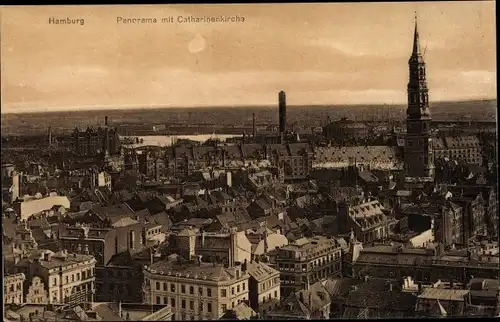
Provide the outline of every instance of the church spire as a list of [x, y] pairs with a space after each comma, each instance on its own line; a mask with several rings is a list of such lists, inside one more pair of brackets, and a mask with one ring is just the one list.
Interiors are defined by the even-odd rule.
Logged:
[[415, 10], [415, 23], [414, 32], [413, 49], [412, 54], [417, 56], [420, 55], [419, 35], [418, 31], [417, 14], [417, 13]]

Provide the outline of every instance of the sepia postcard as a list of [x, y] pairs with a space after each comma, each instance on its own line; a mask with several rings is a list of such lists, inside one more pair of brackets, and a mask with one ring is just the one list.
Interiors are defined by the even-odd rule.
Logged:
[[3, 321], [117, 321], [429, 318], [500, 317], [496, 30], [495, 1], [450, 1], [444, 2], [121, 5], [0, 6], [0, 12], [3, 311]]

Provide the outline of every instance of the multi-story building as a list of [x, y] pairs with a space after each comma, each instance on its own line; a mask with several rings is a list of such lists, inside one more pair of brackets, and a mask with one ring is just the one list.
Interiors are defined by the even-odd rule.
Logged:
[[4, 275], [4, 303], [7, 304], [9, 303], [20, 304], [24, 303], [24, 294], [23, 290], [24, 284], [26, 278], [25, 274], [21, 273], [14, 274]]
[[454, 195], [451, 199], [453, 202], [462, 207], [463, 211], [464, 239], [466, 240], [475, 235], [483, 235], [487, 233], [486, 208], [486, 201], [484, 200], [481, 192], [474, 189], [470, 189], [466, 190], [462, 189], [461, 191], [455, 191]]
[[26, 301], [24, 301], [28, 304], [48, 304], [48, 294], [47, 289], [41, 278], [37, 276], [36, 276], [31, 280], [31, 284], [28, 288], [28, 291], [26, 295]]
[[[46, 250], [37, 253], [33, 253], [31, 257], [16, 264], [17, 270], [25, 272], [29, 284], [31, 282], [33, 292], [39, 290], [40, 283], [43, 283], [45, 291], [48, 293], [48, 304], [79, 304], [93, 301], [95, 292], [95, 260], [93, 256], [89, 255], [80, 255], [63, 251], [56, 253]], [[33, 282], [36, 278], [40, 279], [38, 284], [34, 286]], [[33, 295], [40, 295], [34, 292]]]
[[248, 273], [250, 275], [249, 282], [249, 297], [250, 307], [259, 313], [259, 317], [265, 317], [267, 313], [277, 307], [281, 298], [280, 287], [280, 272], [265, 263], [253, 261], [246, 264]]
[[364, 202], [352, 205], [347, 205], [344, 203], [340, 203], [338, 207], [338, 216], [337, 214], [339, 231], [336, 233], [346, 234], [353, 229], [361, 242], [367, 243], [386, 238], [396, 223], [395, 219], [389, 215], [388, 211], [384, 208], [378, 200], [364, 200]]
[[473, 164], [481, 164], [483, 159], [483, 153], [480, 138], [474, 135], [457, 135], [455, 136], [438, 136], [433, 138], [435, 158], [449, 159], [454, 160], [461, 160]]
[[289, 144], [244, 144], [233, 146], [203, 146], [181, 147], [173, 147], [167, 150], [167, 159], [169, 171], [174, 174], [189, 176], [197, 169], [208, 167], [241, 167], [246, 165], [250, 162], [258, 162], [264, 160], [270, 161], [272, 166], [282, 169], [285, 180], [306, 179], [313, 166], [314, 152], [311, 146], [307, 143], [291, 143]]
[[403, 159], [401, 151], [398, 147], [388, 146], [334, 146], [330, 147], [319, 147], [314, 149], [314, 158], [313, 167], [320, 169], [344, 169], [348, 167], [355, 167], [360, 169], [375, 170], [386, 170], [399, 171], [403, 169]]
[[29, 252], [38, 248], [38, 244], [33, 236], [32, 232], [27, 221], [25, 220], [20, 220], [17, 224], [15, 230], [15, 234], [11, 244], [13, 253], [16, 256], [26, 254], [30, 253]]
[[313, 283], [321, 279], [331, 276], [338, 276], [341, 272], [341, 264], [342, 248], [336, 239], [332, 239], [321, 236], [316, 236], [311, 238], [301, 238], [279, 249], [276, 259], [277, 268], [279, 269], [281, 282], [281, 292], [283, 297], [287, 297], [288, 295], [301, 289], [308, 283]]
[[448, 281], [453, 280], [461, 282], [466, 282], [474, 277], [489, 278], [496, 278], [499, 272], [498, 259], [498, 255], [484, 254], [474, 254], [472, 250], [468, 256], [465, 251], [454, 254], [445, 252], [442, 244], [428, 243], [427, 247], [405, 247], [401, 245], [371, 245], [357, 251], [356, 256], [349, 259], [352, 270], [349, 275], [355, 277], [361, 278], [365, 276], [371, 276], [381, 278], [399, 279], [409, 275], [417, 282], [425, 283], [438, 281], [439, 279]]
[[284, 180], [299, 180], [307, 178], [312, 168], [314, 156], [314, 151], [308, 143], [292, 143], [294, 144], [265, 145], [265, 154], [268, 160], [270, 160], [272, 165], [283, 170]]
[[71, 135], [74, 151], [77, 155], [86, 156], [95, 155], [108, 152], [110, 154], [116, 154], [120, 152], [120, 140], [118, 134], [117, 128], [111, 129], [113, 128], [108, 127], [108, 119], [106, 116], [105, 121], [105, 127], [96, 129], [89, 127], [83, 131], [76, 127]]
[[165, 154], [160, 151], [156, 148], [147, 147], [147, 149], [142, 149], [137, 152], [137, 156], [138, 162], [139, 172], [145, 175], [146, 177], [151, 178], [157, 181], [162, 177], [166, 175], [166, 171], [167, 163], [166, 159]]
[[442, 243], [446, 246], [457, 245], [464, 245], [466, 239], [464, 235], [464, 220], [462, 207], [449, 200], [436, 200], [438, 201], [416, 203], [407, 205], [402, 210], [402, 216], [407, 218], [408, 228], [415, 232], [422, 233], [431, 229], [436, 242]]
[[[123, 254], [130, 259], [131, 255], [140, 252], [145, 248], [147, 233], [146, 225], [130, 219], [129, 225], [115, 227], [111, 227], [104, 225], [101, 227], [93, 227], [89, 225], [77, 225], [66, 227], [60, 234], [59, 239], [62, 249], [66, 249], [81, 254], [94, 254], [96, 261], [96, 301], [107, 301], [118, 300], [127, 301], [138, 300], [137, 296], [140, 291], [143, 279], [142, 272], [142, 268], [135, 265], [119, 265], [117, 257]], [[113, 262], [113, 265], [108, 265]]]
[[252, 245], [246, 236], [244, 231], [237, 232], [236, 229], [223, 229], [218, 232], [200, 232], [192, 228], [186, 228], [178, 233], [170, 235], [170, 247], [186, 259], [191, 259], [201, 255], [202, 260], [206, 262], [214, 262], [231, 266], [238, 262], [250, 261], [252, 252]]
[[198, 260], [184, 260], [179, 257], [177, 259], [161, 261], [148, 266], [144, 270], [144, 279], [143, 294], [145, 303], [156, 304], [169, 304], [172, 308], [172, 320], [201, 320], [206, 319], [213, 320], [218, 319], [229, 309], [249, 300], [248, 280], [249, 276], [242, 266], [225, 267], [221, 265], [209, 263], [204, 263]]

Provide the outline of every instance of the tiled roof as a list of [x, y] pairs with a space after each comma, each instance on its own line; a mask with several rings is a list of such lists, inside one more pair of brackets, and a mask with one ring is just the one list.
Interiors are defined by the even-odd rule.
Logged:
[[256, 316], [256, 312], [251, 308], [244, 302], [242, 302], [230, 310], [229, 310], [219, 319], [222, 320], [228, 320], [226, 319], [233, 320], [250, 320], [251, 318]]
[[271, 277], [277, 275], [279, 278], [279, 271], [276, 270], [272, 268], [266, 264], [261, 262], [249, 262], [251, 263], [247, 263], [247, 271], [249, 275], [256, 279], [259, 283]]
[[381, 279], [370, 278], [366, 282], [358, 284], [355, 289], [350, 292], [346, 301], [346, 307], [367, 308], [375, 308], [380, 310], [401, 311], [409, 312], [414, 310], [417, 298], [416, 296], [410, 293], [401, 292], [400, 287], [393, 282], [392, 292], [388, 281]]
[[45, 268], [50, 269], [58, 267], [62, 267], [91, 260], [95, 257], [91, 255], [71, 254], [67, 254], [67, 256], [63, 257], [58, 254], [54, 254], [50, 259], [49, 261], [44, 260], [40, 260], [40, 265]]
[[[194, 263], [191, 261], [169, 261], [165, 260], [154, 263], [145, 269], [152, 274], [177, 276], [185, 278], [205, 280], [216, 281], [227, 281], [236, 278], [236, 272], [234, 268], [225, 268], [224, 266], [215, 264], [202, 262], [198, 263]], [[243, 278], [243, 275], [239, 276]]]
[[402, 159], [398, 147], [382, 146], [349, 146], [347, 147], [323, 147], [315, 149], [315, 158], [314, 165], [315, 167], [336, 168], [342, 168], [354, 163], [363, 164], [369, 163], [373, 169], [398, 168], [402, 167]]
[[101, 320], [108, 321], [124, 321], [124, 319], [117, 314], [109, 305], [108, 303], [99, 303], [99, 304], [92, 307], [93, 311], [97, 312], [97, 313], [101, 319]]
[[427, 287], [429, 288], [424, 288], [423, 292], [417, 297], [420, 299], [445, 300], [448, 301], [464, 301], [464, 297], [470, 292], [467, 290], [449, 289], [437, 288]]

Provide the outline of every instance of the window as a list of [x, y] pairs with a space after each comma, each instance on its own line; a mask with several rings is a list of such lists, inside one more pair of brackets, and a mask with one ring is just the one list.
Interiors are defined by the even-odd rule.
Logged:
[[221, 297], [227, 297], [227, 293], [226, 289], [222, 289], [221, 292]]
[[228, 311], [227, 310], [227, 305], [226, 304], [222, 304], [221, 306], [221, 310], [224, 312]]
[[181, 293], [185, 294], [186, 292], [186, 290], [185, 285], [181, 285]]
[[80, 273], [77, 273], [77, 280], [80, 280]]
[[72, 274], [71, 277], [71, 282], [74, 282], [74, 274]]
[[161, 300], [160, 296], [156, 296], [156, 304], [161, 304]]
[[240, 285], [237, 285], [237, 293], [241, 292], [240, 291]]
[[170, 287], [171, 292], [175, 292], [176, 290], [175, 284], [172, 283]]
[[194, 287], [192, 286], [190, 286], [189, 290], [190, 288], [190, 294], [194, 294]]
[[175, 308], [175, 303], [176, 305], [175, 301], [175, 298], [171, 298], [171, 307], [174, 308]]
[[203, 296], [203, 288], [201, 287], [199, 287], [198, 290], [199, 295], [202, 296]]
[[233, 286], [231, 289], [231, 294], [234, 295], [235, 293], [235, 289]]
[[212, 303], [207, 303], [207, 310], [210, 314], [212, 311]]
[[186, 307], [186, 302], [187, 301], [183, 300], [181, 302], [181, 308], [185, 309]]
[[207, 291], [207, 296], [210, 297], [213, 295], [210, 293], [212, 293], [211, 289], [208, 288]]
[[246, 287], [246, 285], [247, 284], [243, 283], [242, 286], [243, 291], [245, 291]]
[[164, 282], [163, 285], [163, 290], [166, 291], [168, 290], [168, 287], [166, 282]]
[[278, 291], [274, 291], [274, 297], [277, 298], [278, 297], [277, 292]]
[[160, 290], [160, 282], [156, 282], [156, 290]]
[[190, 303], [189, 308], [190, 310], [194, 310], [194, 301], [190, 301], [189, 305]]

